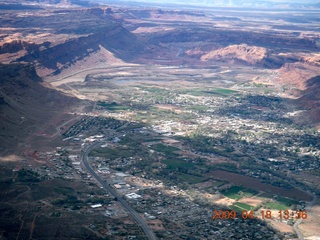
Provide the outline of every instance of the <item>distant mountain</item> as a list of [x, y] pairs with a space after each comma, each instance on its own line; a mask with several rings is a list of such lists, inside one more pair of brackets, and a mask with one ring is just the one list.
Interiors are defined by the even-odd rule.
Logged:
[[250, 65], [266, 67], [267, 68], [279, 68], [283, 64], [283, 60], [276, 56], [273, 56], [266, 48], [254, 46], [249, 46], [246, 44], [242, 44], [238, 45], [231, 45], [227, 47], [211, 51], [200, 57], [202, 61], [208, 61], [212, 60], [222, 62], [234, 63]]
[[[292, 0], [282, 1], [273, 1], [263, 0], [259, 1], [251, 0], [176, 0], [170, 1], [154, 0], [150, 1], [144, 0], [120, 0], [111, 2], [140, 2], [151, 4], [154, 3], [163, 5], [168, 4], [178, 4], [200, 6], [204, 6], [227, 7], [246, 7], [250, 8], [254, 7], [261, 8], [303, 8], [315, 8], [320, 7], [318, 2], [316, 5], [313, 1], [296, 1]], [[97, 2], [110, 2], [106, 0], [97, 0]]]
[[90, 7], [98, 5], [98, 4], [88, 0], [9, 0], [2, 0], [0, 4], [0, 9], [2, 9], [7, 10], [5, 9], [14, 10], [21, 10], [34, 9], [38, 9], [36, 5], [35, 7], [34, 4], [53, 4], [51, 5], [60, 4], [68, 5], [67, 4], [72, 5], [70, 4], [75, 5], [83, 7]]

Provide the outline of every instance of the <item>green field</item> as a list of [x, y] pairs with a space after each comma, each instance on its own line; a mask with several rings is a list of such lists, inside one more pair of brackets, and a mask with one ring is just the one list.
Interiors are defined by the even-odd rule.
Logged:
[[259, 192], [255, 190], [249, 189], [246, 188], [246, 189], [242, 191], [244, 196], [249, 197], [251, 197], [259, 193]]
[[166, 164], [168, 169], [175, 170], [185, 170], [194, 169], [196, 165], [192, 163], [187, 162], [183, 160], [177, 159], [166, 159], [161, 161], [165, 164]]
[[[295, 200], [283, 197], [278, 197], [277, 199], [272, 201], [273, 202], [265, 202], [263, 206], [263, 207], [271, 209], [280, 210], [286, 210], [290, 209], [292, 205], [300, 204], [299, 203], [299, 202]], [[269, 194], [262, 194], [258, 197], [262, 197], [265, 199], [273, 199], [273, 195]]]
[[159, 143], [159, 144], [152, 145], [151, 148], [156, 151], [159, 152], [164, 153], [166, 155], [173, 155], [175, 151], [181, 150], [178, 148], [174, 147], [162, 144], [163, 143]]
[[190, 106], [186, 109], [191, 110], [197, 111], [204, 112], [210, 109], [210, 107], [203, 105], [194, 105]]
[[220, 88], [216, 88], [216, 89], [208, 91], [204, 91], [207, 93], [214, 94], [227, 95], [237, 93], [237, 91], [229, 89]]
[[211, 187], [219, 187], [224, 185], [225, 183], [226, 185], [226, 182], [216, 181], [213, 183], [212, 183]]
[[184, 94], [189, 94], [195, 96], [215, 95], [221, 96], [222, 97], [226, 97], [233, 94], [237, 93], [237, 91], [229, 89], [220, 88], [208, 89], [204, 89], [195, 88], [191, 89], [183, 89], [179, 91], [179, 93]]
[[116, 103], [117, 102], [108, 103], [100, 101], [99, 102], [98, 100], [97, 105], [106, 109], [106, 110], [113, 111], [122, 111], [130, 109], [130, 107]]
[[242, 209], [242, 211], [244, 210], [251, 211], [249, 210], [253, 210], [254, 207], [248, 204], [243, 203], [239, 202], [237, 202], [232, 205], [238, 208]]
[[155, 142], [164, 140], [161, 138], [152, 138], [150, 139], [145, 139], [142, 141], [146, 143], [149, 142]]
[[287, 206], [287, 207], [291, 207], [289, 206], [297, 204], [300, 202], [292, 199], [291, 199], [283, 197], [278, 197], [277, 200], [277, 202], [281, 203]]
[[260, 195], [259, 193], [259, 198], [264, 199], [270, 199], [268, 198], [272, 199], [273, 198], [273, 194], [267, 193], [261, 193]]
[[193, 175], [181, 173], [179, 173], [177, 177], [182, 180], [185, 181], [190, 184], [194, 184], [202, 182], [206, 180], [206, 178]]
[[264, 204], [266, 208], [270, 209], [283, 210], [287, 210], [288, 208], [287, 206], [278, 202], [270, 202], [265, 204]]
[[227, 197], [233, 199], [238, 200], [242, 198], [243, 197], [238, 194], [238, 193], [244, 189], [245, 189], [245, 188], [237, 186], [232, 186], [231, 188], [221, 191], [222, 194]]
[[233, 205], [229, 207], [231, 208], [230, 209], [234, 210], [238, 212], [240, 212], [245, 211], [243, 209]]
[[256, 195], [258, 192], [254, 190], [253, 190], [238, 186], [232, 186], [231, 188], [221, 191], [222, 194], [227, 197], [233, 199], [238, 200], [245, 196], [246, 197], [250, 197]]
[[167, 90], [162, 88], [152, 87], [143, 87], [139, 85], [138, 86], [138, 87], [149, 92], [156, 93], [163, 93], [163, 92], [167, 93], [169, 91]]

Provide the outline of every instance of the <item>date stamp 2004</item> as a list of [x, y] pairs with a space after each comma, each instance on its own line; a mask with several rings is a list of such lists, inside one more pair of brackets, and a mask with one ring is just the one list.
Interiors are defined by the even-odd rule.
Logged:
[[307, 219], [308, 215], [306, 210], [282, 210], [278, 211], [277, 217], [276, 215], [275, 217], [270, 210], [266, 210], [266, 211], [263, 210], [257, 213], [258, 212], [250, 211], [242, 211], [240, 215], [238, 215], [236, 211], [232, 210], [213, 210], [212, 213], [212, 219], [232, 219], [241, 218], [245, 220], [248, 219], [260, 218], [261, 219], [272, 219], [276, 218], [280, 220], [299, 219]]

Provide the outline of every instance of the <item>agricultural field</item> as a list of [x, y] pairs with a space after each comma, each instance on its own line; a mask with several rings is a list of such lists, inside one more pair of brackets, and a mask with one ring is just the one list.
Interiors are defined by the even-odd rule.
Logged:
[[292, 199], [282, 197], [278, 197], [274, 200], [268, 201], [263, 204], [262, 206], [266, 208], [278, 210], [296, 209], [298, 207], [296, 207], [299, 203], [299, 201]]
[[184, 181], [190, 184], [195, 184], [200, 183], [206, 181], [206, 178], [198, 176], [188, 174], [180, 173], [176, 176], [183, 181]]
[[166, 167], [171, 170], [178, 170], [176, 171], [182, 170], [186, 170], [195, 168], [196, 164], [191, 163], [181, 159], [165, 159], [161, 161], [168, 166]]
[[116, 102], [108, 103], [99, 101], [98, 100], [97, 105], [100, 107], [106, 110], [111, 111], [121, 111], [128, 110], [131, 109], [127, 106], [118, 104]]
[[159, 144], [152, 145], [151, 148], [156, 151], [164, 154], [167, 156], [171, 156], [178, 155], [174, 153], [177, 151], [179, 151], [179, 149], [175, 147], [170, 146], [159, 143]]
[[184, 89], [178, 90], [178, 93], [183, 94], [188, 94], [192, 96], [211, 96], [211, 95], [219, 97], [228, 97], [237, 94], [237, 91], [231, 89], [221, 88], [211, 88], [207, 89], [201, 88], [194, 88], [190, 89]]
[[292, 199], [281, 197], [277, 197], [275, 200], [272, 195], [264, 193], [260, 193], [254, 190], [249, 189], [239, 186], [233, 186], [229, 188], [221, 191], [220, 192], [226, 197], [238, 201], [234, 203], [230, 206], [231, 209], [240, 211], [247, 210], [252, 210], [258, 208], [270, 209], [275, 210], [281, 210], [296, 209], [297, 204], [299, 204], [299, 201]]
[[135, 150], [126, 148], [125, 147], [111, 148], [107, 147], [105, 148], [100, 148], [93, 151], [92, 150], [91, 156], [99, 157], [103, 157], [114, 160], [114, 159], [119, 158], [124, 158], [132, 156], [137, 152]]
[[249, 189], [239, 186], [232, 186], [232, 187], [225, 190], [221, 191], [221, 195], [222, 194], [227, 197], [232, 199], [239, 200], [244, 197], [251, 197], [257, 194], [258, 194], [258, 192], [254, 190]]
[[240, 184], [243, 186], [256, 191], [260, 191], [274, 194], [275, 195], [281, 196], [294, 199], [301, 200], [311, 200], [310, 196], [306, 194], [300, 190], [296, 189], [290, 189], [279, 187], [274, 186], [270, 184], [262, 183], [259, 179], [229, 172], [226, 171], [216, 170], [211, 174], [212, 177], [213, 175], [215, 179], [229, 181], [235, 184]]
[[243, 203], [239, 202], [234, 203], [230, 208], [233, 209], [231, 208], [236, 207], [238, 209], [242, 209], [242, 211], [247, 210], [245, 211], [249, 211], [253, 210], [254, 207], [248, 204]]
[[276, 201], [274, 202], [268, 202], [264, 204], [263, 203], [263, 207], [268, 208], [266, 209], [282, 210], [286, 210], [290, 208], [291, 207], [289, 207], [286, 205], [280, 203]]

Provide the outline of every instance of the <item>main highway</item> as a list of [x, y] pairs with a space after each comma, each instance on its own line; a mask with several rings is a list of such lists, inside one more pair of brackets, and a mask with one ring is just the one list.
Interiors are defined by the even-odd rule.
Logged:
[[106, 183], [101, 178], [93, 169], [90, 165], [88, 161], [88, 156], [90, 152], [91, 151], [101, 143], [97, 142], [87, 147], [83, 150], [82, 156], [81, 156], [83, 164], [86, 168], [89, 173], [101, 184], [103, 188], [104, 188], [115, 198], [116, 198], [123, 208], [127, 210], [128, 212], [137, 223], [142, 229], [147, 237], [151, 240], [155, 240], [157, 239], [154, 233], [146, 222], [129, 204], [121, 197], [117, 194], [117, 192]]

